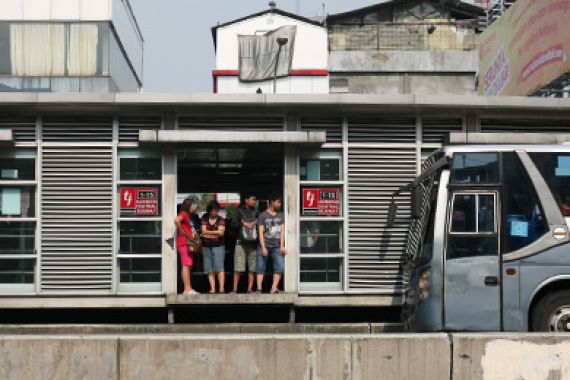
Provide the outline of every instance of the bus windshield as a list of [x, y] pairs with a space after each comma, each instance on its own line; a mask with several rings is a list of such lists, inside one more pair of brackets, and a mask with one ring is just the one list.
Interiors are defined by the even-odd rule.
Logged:
[[570, 217], [570, 153], [554, 152], [541, 152], [539, 153], [529, 153], [532, 159], [544, 179], [547, 183], [564, 217]]

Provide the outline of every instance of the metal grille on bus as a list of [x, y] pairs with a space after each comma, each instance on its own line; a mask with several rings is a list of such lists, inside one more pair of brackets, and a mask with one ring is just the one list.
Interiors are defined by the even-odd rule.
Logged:
[[0, 120], [0, 129], [8, 129], [12, 130], [14, 141], [18, 143], [21, 142], [36, 142], [36, 125], [34, 117], [29, 119], [20, 119], [18, 120], [14, 119]]
[[548, 120], [516, 119], [496, 119], [486, 118], [480, 120], [481, 128], [481, 132], [494, 133], [518, 132], [531, 133], [570, 133], [570, 119]]
[[401, 271], [402, 258], [408, 233], [409, 219], [409, 194], [404, 194], [396, 199], [399, 205], [398, 216], [394, 227], [387, 227], [387, 216], [392, 193], [413, 179], [416, 174], [416, 157], [414, 148], [381, 148], [349, 147], [348, 156], [348, 220], [349, 248], [348, 279], [350, 289], [369, 289], [384, 290], [390, 293], [397, 293], [401, 291], [402, 280]]
[[161, 119], [158, 117], [119, 117], [119, 142], [138, 142], [139, 138], [139, 130], [159, 130], [161, 127]]
[[109, 293], [112, 289], [113, 257], [112, 245], [113, 239], [112, 211], [113, 198], [113, 159], [111, 139], [111, 123], [94, 123], [97, 127], [84, 125], [74, 126], [69, 123], [67, 130], [63, 127], [67, 122], [44, 123], [43, 134], [41, 181], [41, 259], [40, 276], [41, 290], [45, 292], [59, 292], [88, 291]]
[[244, 118], [217, 118], [195, 117], [180, 117], [178, 121], [179, 129], [202, 130], [257, 131], [283, 131], [283, 119], [279, 117]]
[[326, 131], [326, 139], [327, 143], [342, 143], [342, 119], [301, 119], [301, 129], [309, 131]]

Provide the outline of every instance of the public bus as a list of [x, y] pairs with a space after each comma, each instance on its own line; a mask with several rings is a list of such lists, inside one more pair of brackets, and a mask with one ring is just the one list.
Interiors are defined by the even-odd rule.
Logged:
[[388, 225], [402, 222], [395, 201], [410, 192], [412, 221], [403, 264], [404, 290], [402, 318], [405, 329], [413, 331], [570, 331], [570, 144], [570, 135], [451, 133], [448, 144], [425, 160], [421, 175], [414, 181], [395, 192], [389, 209]]

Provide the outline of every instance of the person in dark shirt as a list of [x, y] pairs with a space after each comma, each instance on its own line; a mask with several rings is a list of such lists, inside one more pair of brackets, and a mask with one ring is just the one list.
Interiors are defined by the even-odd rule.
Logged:
[[225, 249], [224, 237], [225, 231], [225, 220], [219, 216], [220, 205], [217, 201], [213, 201], [208, 204], [206, 214], [202, 217], [201, 222], [202, 250], [203, 256], [204, 272], [208, 273], [208, 279], [210, 286], [210, 293], [216, 293], [216, 283], [215, 279], [217, 274], [219, 285], [219, 292], [224, 294], [225, 284], [225, 273], [224, 269]]
[[233, 289], [232, 293], [237, 293], [240, 275], [246, 271], [246, 262], [248, 273], [248, 282], [247, 293], [253, 293], [254, 276], [257, 266], [257, 246], [258, 242], [257, 235], [257, 212], [255, 208], [257, 201], [256, 195], [250, 194], [246, 194], [244, 200], [244, 204], [239, 207], [232, 222], [232, 227], [239, 230], [238, 238], [234, 254], [234, 266]]
[[268, 209], [260, 214], [258, 218], [258, 232], [260, 241], [257, 259], [257, 292], [261, 292], [262, 288], [263, 278], [266, 271], [267, 260], [270, 254], [273, 262], [273, 281], [270, 293], [274, 294], [279, 292], [278, 288], [284, 269], [284, 256], [286, 255], [285, 242], [284, 215], [280, 211], [282, 203], [280, 195], [275, 194], [270, 194]]

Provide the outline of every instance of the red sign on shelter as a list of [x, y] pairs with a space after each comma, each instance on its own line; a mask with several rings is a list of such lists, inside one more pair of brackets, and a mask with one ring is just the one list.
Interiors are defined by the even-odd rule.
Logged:
[[121, 211], [125, 211], [132, 210], [135, 215], [140, 216], [159, 216], [159, 205], [158, 188], [120, 188], [120, 203]]
[[303, 216], [340, 216], [341, 203], [340, 200], [340, 188], [306, 188], [302, 190], [303, 200]]

